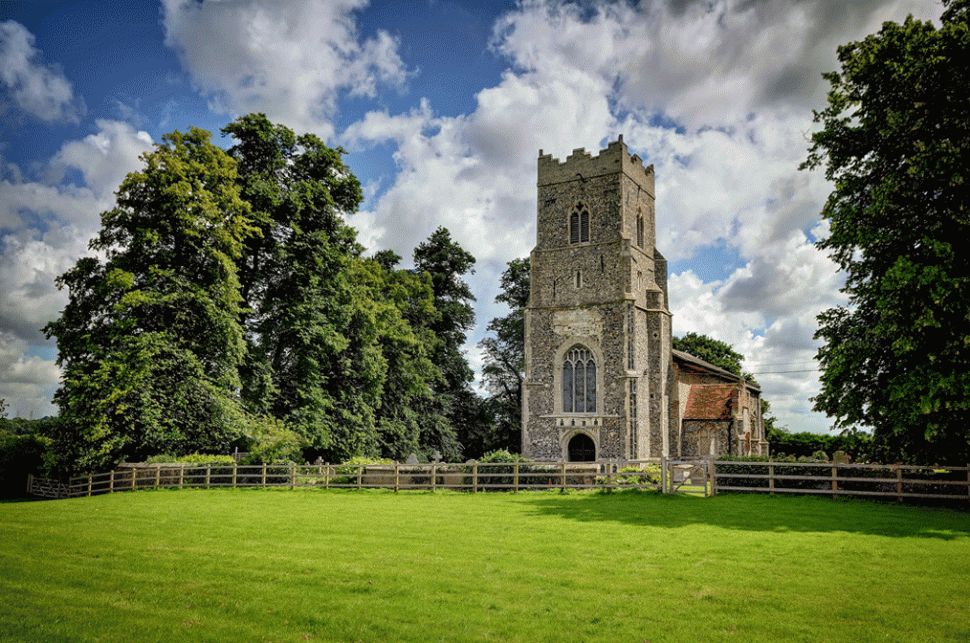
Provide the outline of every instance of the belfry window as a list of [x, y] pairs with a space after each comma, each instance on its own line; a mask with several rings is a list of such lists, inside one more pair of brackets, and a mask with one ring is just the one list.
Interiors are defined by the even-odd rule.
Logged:
[[570, 244], [588, 243], [590, 239], [590, 216], [588, 208], [583, 204], [580, 203], [575, 206], [570, 215], [569, 229], [570, 237]]
[[562, 408], [564, 413], [596, 413], [596, 365], [592, 354], [587, 348], [577, 345], [567, 351], [564, 358], [562, 374]]

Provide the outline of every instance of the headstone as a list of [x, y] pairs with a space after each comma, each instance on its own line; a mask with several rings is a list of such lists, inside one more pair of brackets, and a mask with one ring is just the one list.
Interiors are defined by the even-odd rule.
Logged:
[[834, 464], [849, 464], [849, 456], [843, 451], [839, 450], [832, 454]]
[[415, 453], [412, 452], [408, 457], [406, 461], [407, 466], [408, 465], [415, 465], [419, 464], [418, 459]]
[[433, 460], [436, 464], [437, 463], [441, 461], [441, 454], [436, 448], [433, 452]]

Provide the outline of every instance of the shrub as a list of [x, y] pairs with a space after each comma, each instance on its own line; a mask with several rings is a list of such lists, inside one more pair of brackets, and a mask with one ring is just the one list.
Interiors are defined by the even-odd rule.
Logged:
[[307, 445], [307, 441], [294, 431], [287, 429], [285, 424], [277, 419], [266, 417], [260, 417], [252, 420], [249, 429], [250, 443], [247, 448], [249, 454], [245, 460], [245, 464], [285, 464], [302, 462], [302, 449]]
[[[656, 470], [645, 470], [635, 466], [629, 466], [619, 469], [618, 474], [610, 480], [613, 484], [626, 485], [660, 485], [660, 473]], [[597, 484], [606, 484], [607, 478], [601, 477], [596, 480]]]
[[168, 454], [160, 454], [147, 458], [145, 462], [148, 464], [156, 464], [175, 463], [179, 462], [179, 457]]
[[[485, 487], [489, 491], [500, 491], [513, 489], [515, 484], [514, 474], [515, 468], [513, 464], [531, 462], [519, 454], [513, 453], [506, 450], [496, 450], [485, 454], [478, 462], [482, 464], [493, 464], [497, 463], [511, 465], [509, 466], [487, 466], [478, 468], [478, 484]], [[519, 481], [519, 485], [534, 484], [535, 480], [531, 476]], [[532, 467], [519, 465], [519, 473], [533, 473]], [[472, 484], [470, 477], [465, 484]]]
[[193, 453], [178, 458], [175, 462], [200, 465], [211, 464], [225, 464], [232, 465], [236, 463], [232, 455], [223, 455], [205, 454]]

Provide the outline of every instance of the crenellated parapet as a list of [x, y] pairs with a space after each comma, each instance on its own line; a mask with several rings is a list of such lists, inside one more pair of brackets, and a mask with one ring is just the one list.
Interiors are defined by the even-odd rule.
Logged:
[[653, 165], [644, 167], [642, 159], [636, 154], [630, 155], [621, 134], [617, 141], [609, 143], [606, 149], [602, 150], [594, 157], [583, 148], [576, 149], [562, 162], [549, 154], [545, 154], [540, 149], [538, 161], [538, 186], [563, 183], [567, 181], [593, 178], [608, 175], [614, 175], [621, 172], [652, 196], [655, 196], [655, 175]]

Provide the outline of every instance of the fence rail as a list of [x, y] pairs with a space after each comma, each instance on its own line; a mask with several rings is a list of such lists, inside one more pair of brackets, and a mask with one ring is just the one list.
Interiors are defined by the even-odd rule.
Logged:
[[662, 489], [660, 460], [630, 462], [480, 463], [453, 464], [449, 463], [377, 465], [264, 465], [214, 464], [200, 465], [178, 464], [130, 464], [109, 472], [75, 477], [64, 483], [46, 480], [32, 476], [28, 476], [28, 493], [49, 498], [70, 498], [149, 488], [278, 487], [302, 487], [346, 489], [387, 488], [395, 490], [431, 490], [444, 489], [474, 492], [496, 490], [516, 492], [522, 490], [584, 488], [616, 489], [621, 488]]
[[714, 461], [715, 492], [747, 492], [777, 494], [804, 494], [829, 495], [833, 497], [850, 496], [884, 497], [902, 501], [906, 499], [934, 499], [948, 501], [970, 501], [970, 467], [940, 467], [934, 466], [839, 464], [819, 462], [745, 462]]
[[707, 496], [727, 492], [879, 497], [900, 499], [970, 500], [970, 467], [934, 467], [899, 465], [860, 465], [789, 462], [748, 462], [702, 459], [690, 460], [664, 458], [650, 460], [619, 462], [594, 462], [450, 463], [375, 465], [338, 465], [140, 464], [122, 465], [114, 471], [71, 478], [67, 483], [28, 476], [29, 494], [50, 498], [70, 498], [149, 488], [275, 487], [333, 489], [453, 490], [470, 492], [551, 489], [650, 489], [668, 493], [691, 493]]

